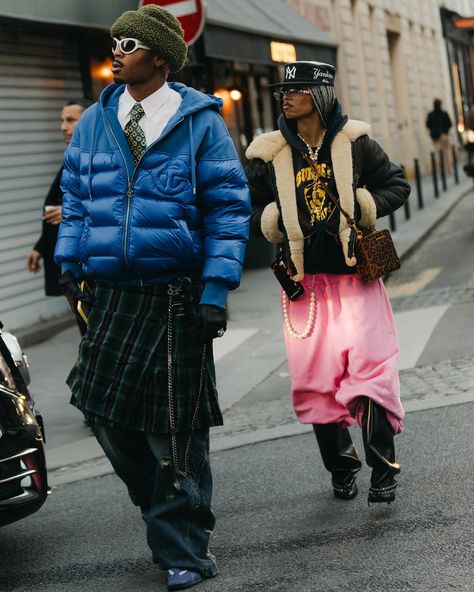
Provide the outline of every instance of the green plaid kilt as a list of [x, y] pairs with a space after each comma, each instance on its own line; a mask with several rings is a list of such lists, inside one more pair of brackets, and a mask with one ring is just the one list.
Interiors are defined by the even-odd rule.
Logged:
[[[90, 312], [87, 331], [80, 344], [78, 359], [66, 381], [72, 392], [71, 403], [84, 413], [90, 420], [115, 427], [140, 431], [163, 433], [169, 432], [167, 345], [168, 296], [164, 285], [139, 288], [96, 282], [94, 303]], [[184, 316], [173, 316], [173, 387], [175, 398], [175, 413], [177, 432], [189, 432], [199, 390], [202, 359], [202, 346], [198, 339], [197, 304], [197, 291], [189, 286], [185, 291]], [[207, 351], [206, 368], [197, 427], [205, 428], [223, 424], [217, 396], [212, 348], [209, 344]]]

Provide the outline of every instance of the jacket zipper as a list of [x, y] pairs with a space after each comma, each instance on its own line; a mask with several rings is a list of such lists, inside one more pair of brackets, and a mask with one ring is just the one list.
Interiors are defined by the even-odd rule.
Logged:
[[[127, 247], [129, 228], [129, 223], [131, 204], [131, 199], [133, 195], [133, 182], [136, 170], [137, 170], [138, 166], [148, 151], [156, 144], [164, 138], [168, 136], [175, 127], [184, 120], [184, 117], [178, 120], [168, 131], [165, 136], [162, 136], [153, 142], [144, 152], [135, 166], [134, 170], [130, 178], [125, 157], [111, 126], [104, 112], [103, 117], [107, 124], [113, 138], [116, 143], [123, 160], [127, 176], [128, 183], [127, 194], [127, 202], [125, 222], [125, 227], [123, 249], [123, 254], [125, 262], [129, 270], [132, 271], [127, 256]], [[143, 282], [140, 278], [139, 282], [141, 287], [143, 286]]]
[[127, 177], [128, 186], [127, 189], [127, 200], [126, 215], [125, 228], [123, 248], [123, 254], [126, 265], [130, 271], [132, 271], [127, 257], [126, 247], [128, 238], [128, 226], [130, 210], [130, 205], [132, 194], [133, 196], [132, 180], [129, 175], [125, 156], [119, 144], [111, 126], [104, 112], [103, 117], [115, 142], [122, 157]]

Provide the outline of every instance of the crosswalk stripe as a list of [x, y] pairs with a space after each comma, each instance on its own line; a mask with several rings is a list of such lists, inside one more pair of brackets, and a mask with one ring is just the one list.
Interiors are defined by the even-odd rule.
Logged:
[[413, 280], [401, 283], [397, 283], [395, 277], [393, 283], [389, 282], [387, 286], [387, 290], [390, 298], [395, 298], [413, 295], [425, 289], [427, 285], [431, 283], [439, 274], [443, 268], [435, 267], [437, 268], [428, 268], [419, 273]]
[[450, 305], [442, 305], [421, 309], [417, 309], [395, 313], [395, 318], [400, 345], [399, 366], [400, 371], [415, 367], [416, 363], [426, 346], [433, 332], [441, 318], [450, 307]]

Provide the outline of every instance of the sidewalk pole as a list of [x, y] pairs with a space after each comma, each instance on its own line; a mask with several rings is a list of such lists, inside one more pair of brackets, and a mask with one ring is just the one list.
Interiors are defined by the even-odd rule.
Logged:
[[[409, 200], [406, 200], [404, 204], [405, 218], [407, 221], [411, 217]], [[404, 165], [400, 165], [401, 170], [402, 169], [405, 179], [406, 179], [406, 169]]]
[[435, 154], [436, 153], [432, 152], [431, 153], [432, 175], [433, 179], [435, 198], [439, 198], [439, 191], [437, 175], [437, 170]]
[[455, 184], [459, 184], [459, 177], [457, 165], [458, 165], [457, 156], [457, 151], [455, 146], [453, 144], [452, 148], [453, 168], [454, 174]]
[[396, 230], [396, 223], [394, 211], [389, 214], [389, 218], [390, 230], [393, 232], [397, 231]]
[[417, 191], [418, 205], [419, 209], [423, 209], [424, 205], [422, 192], [421, 177], [420, 172], [419, 161], [416, 157], [414, 160], [415, 175]]
[[442, 184], [443, 191], [447, 191], [446, 175], [444, 158], [444, 154], [442, 150], [441, 149], [439, 153], [440, 163], [440, 173]]

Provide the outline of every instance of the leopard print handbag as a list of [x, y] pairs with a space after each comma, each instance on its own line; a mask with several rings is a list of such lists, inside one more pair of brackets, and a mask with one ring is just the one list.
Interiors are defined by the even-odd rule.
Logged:
[[359, 229], [356, 230], [355, 251], [357, 262], [356, 268], [362, 282], [369, 282], [373, 280], [387, 275], [400, 268], [400, 260], [396, 251], [390, 232], [386, 229], [378, 231], [374, 227], [366, 232], [364, 232]]

